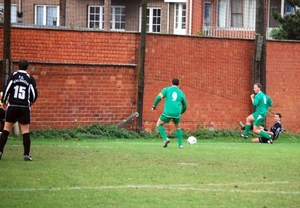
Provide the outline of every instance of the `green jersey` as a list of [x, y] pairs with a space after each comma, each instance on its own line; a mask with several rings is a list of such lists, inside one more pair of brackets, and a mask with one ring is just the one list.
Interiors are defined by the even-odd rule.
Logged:
[[157, 96], [154, 102], [153, 106], [156, 107], [159, 102], [160, 102], [162, 98], [165, 98], [165, 102], [164, 106], [163, 115], [170, 118], [180, 118], [180, 115], [185, 112], [185, 111], [187, 107], [187, 102], [184, 93], [176, 86], [174, 85], [163, 89], [161, 93]]
[[261, 91], [255, 95], [254, 99], [253, 104], [256, 108], [255, 114], [256, 112], [259, 115], [263, 115], [265, 116], [268, 112], [269, 107], [271, 107], [273, 102], [272, 101], [270, 97], [265, 94]]

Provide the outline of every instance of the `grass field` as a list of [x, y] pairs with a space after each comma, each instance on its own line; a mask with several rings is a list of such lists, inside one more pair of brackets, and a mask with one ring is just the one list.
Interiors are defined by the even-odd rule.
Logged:
[[178, 149], [176, 140], [172, 140], [167, 149], [162, 148], [162, 139], [147, 139], [75, 140], [58, 140], [32, 139], [32, 162], [24, 162], [22, 156], [23, 148], [21, 139], [10, 138], [7, 143], [4, 154], [0, 163], [0, 207], [8, 208], [13, 207], [31, 208], [52, 207], [195, 207], [259, 207], [263, 208], [286, 207], [300, 207], [300, 141], [282, 141], [272, 144], [253, 144], [248, 140], [222, 139], [200, 140], [194, 145], [185, 144], [183, 149]]

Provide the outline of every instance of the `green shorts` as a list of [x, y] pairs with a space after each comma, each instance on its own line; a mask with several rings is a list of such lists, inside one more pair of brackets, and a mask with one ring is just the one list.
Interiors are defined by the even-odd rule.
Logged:
[[255, 112], [256, 113], [253, 113], [254, 120], [253, 123], [255, 126], [261, 126], [262, 125], [264, 121], [266, 116]]
[[165, 115], [161, 115], [160, 118], [160, 120], [164, 122], [165, 123], [169, 123], [171, 119], [172, 121], [173, 119], [174, 124], [179, 124], [180, 122], [180, 117], [178, 118], [166, 117]]

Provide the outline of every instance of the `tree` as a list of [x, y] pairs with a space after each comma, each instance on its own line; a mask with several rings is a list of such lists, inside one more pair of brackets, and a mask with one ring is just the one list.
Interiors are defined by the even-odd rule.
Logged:
[[287, 4], [293, 7], [295, 12], [290, 14], [286, 14], [283, 18], [280, 13], [276, 12], [274, 8], [272, 8], [272, 15], [275, 20], [278, 20], [279, 24], [279, 28], [277, 29], [273, 29], [270, 34], [271, 37], [275, 39], [281, 39], [296, 40], [300, 40], [300, 9], [296, 7], [300, 7], [300, 0], [286, 0]]

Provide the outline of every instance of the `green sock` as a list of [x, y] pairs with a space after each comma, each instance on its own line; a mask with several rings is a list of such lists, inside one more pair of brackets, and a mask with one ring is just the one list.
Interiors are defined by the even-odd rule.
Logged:
[[249, 136], [249, 132], [251, 128], [251, 125], [246, 124], [245, 127], [244, 134], [245, 136]]
[[265, 138], [270, 139], [271, 139], [271, 135], [270, 135], [263, 130], [262, 129], [259, 133], [259, 135], [260, 135]]
[[158, 125], [160, 126], [157, 126], [158, 131], [164, 140], [167, 140], [167, 135], [166, 135], [164, 127], [162, 125]]
[[182, 144], [182, 130], [181, 129], [177, 129], [176, 132], [176, 136], [178, 140], [178, 145], [181, 146]]

